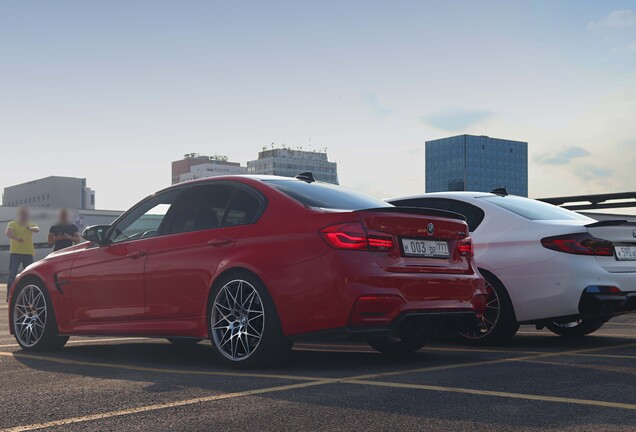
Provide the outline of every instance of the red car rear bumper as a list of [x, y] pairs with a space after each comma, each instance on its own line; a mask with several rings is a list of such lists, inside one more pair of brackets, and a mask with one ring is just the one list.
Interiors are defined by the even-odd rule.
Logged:
[[[425, 326], [435, 333], [445, 329], [449, 331], [476, 325], [481, 301], [485, 295], [484, 280], [471, 269], [466, 273], [445, 274], [422, 269], [418, 272], [392, 271], [382, 268], [369, 252], [334, 251], [324, 256], [286, 268], [282, 275], [269, 283], [277, 306], [285, 334], [295, 339], [341, 336], [356, 336], [371, 338], [394, 333], [405, 325]], [[293, 280], [305, 282], [295, 286]], [[304, 275], [302, 279], [293, 276]]]

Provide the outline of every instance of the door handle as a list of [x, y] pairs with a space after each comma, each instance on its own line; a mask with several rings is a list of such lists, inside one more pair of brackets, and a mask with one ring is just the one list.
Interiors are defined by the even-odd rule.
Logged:
[[208, 241], [207, 244], [212, 246], [217, 247], [223, 246], [233, 242], [234, 241], [232, 238], [226, 237], [217, 237], [219, 238], [215, 238]]
[[140, 258], [146, 255], [146, 251], [142, 250], [136, 250], [126, 255], [127, 258], [136, 259]]

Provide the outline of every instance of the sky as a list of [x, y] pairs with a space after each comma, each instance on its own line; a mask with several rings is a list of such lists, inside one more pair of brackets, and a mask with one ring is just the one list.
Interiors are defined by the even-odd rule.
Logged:
[[125, 209], [150, 193], [170, 185], [170, 163], [191, 152], [226, 155], [239, 163], [254, 159], [263, 146], [278, 145], [328, 151], [329, 159], [338, 162], [340, 184], [383, 198], [424, 193], [424, 141], [464, 133], [529, 141], [529, 192], [531, 197], [627, 191], [636, 191], [636, 5], [633, 1], [345, 1], [115, 1], [38, 1], [0, 2], [0, 188], [51, 175], [86, 177], [101, 209]]

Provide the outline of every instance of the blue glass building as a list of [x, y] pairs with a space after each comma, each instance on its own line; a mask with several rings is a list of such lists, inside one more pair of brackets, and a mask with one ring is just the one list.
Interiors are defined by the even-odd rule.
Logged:
[[497, 187], [506, 187], [509, 193], [524, 196], [528, 196], [528, 142], [515, 141], [495, 138], [484, 136], [460, 135], [426, 142], [425, 152], [426, 180], [426, 192], [459, 191], [477, 191], [488, 192]]

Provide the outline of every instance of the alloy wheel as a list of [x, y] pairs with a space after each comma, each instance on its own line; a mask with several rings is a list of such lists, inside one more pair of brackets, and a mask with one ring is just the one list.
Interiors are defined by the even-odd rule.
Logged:
[[484, 313], [481, 318], [479, 327], [469, 331], [460, 333], [461, 335], [469, 339], [480, 339], [488, 335], [496, 326], [499, 320], [501, 311], [501, 303], [498, 295], [496, 291], [490, 283], [486, 280], [487, 301]]
[[215, 297], [211, 313], [211, 328], [213, 341], [220, 352], [228, 359], [234, 361], [241, 361], [250, 357], [257, 348], [261, 340], [265, 326], [265, 315], [262, 300], [257, 290], [249, 282], [242, 280], [231, 280], [220, 289]]
[[47, 320], [47, 305], [45, 296], [41, 289], [35, 285], [26, 285], [19, 293], [16, 299], [13, 312], [13, 324], [15, 334], [21, 344], [26, 347], [32, 347], [39, 342], [44, 334]]

